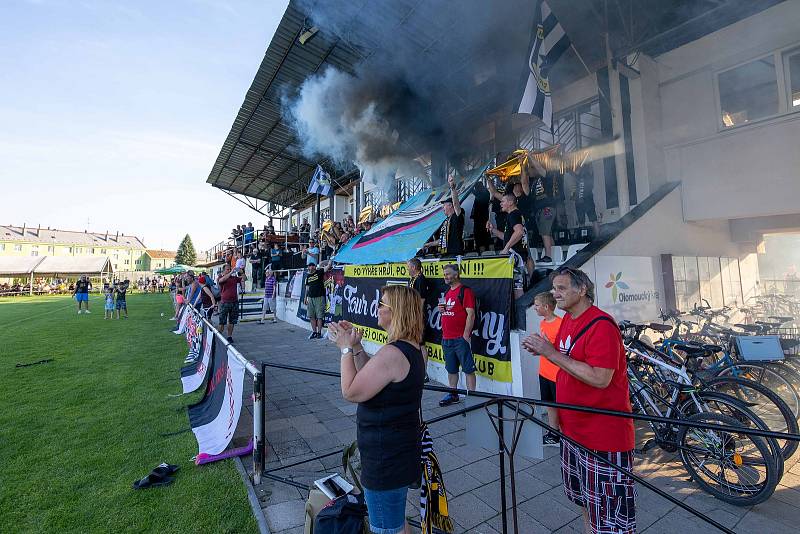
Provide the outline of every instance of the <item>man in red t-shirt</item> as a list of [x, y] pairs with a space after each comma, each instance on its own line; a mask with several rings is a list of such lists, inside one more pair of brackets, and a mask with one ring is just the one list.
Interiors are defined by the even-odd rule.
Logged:
[[[443, 269], [443, 277], [449, 288], [439, 303], [439, 310], [441, 314], [442, 338], [442, 347], [450, 388], [457, 388], [460, 368], [465, 373], [467, 390], [474, 391], [476, 386], [475, 365], [471, 347], [471, 338], [476, 315], [475, 297], [472, 289], [461, 284], [458, 264], [448, 264]], [[446, 406], [460, 401], [457, 393], [447, 393], [440, 402], [440, 406]]]
[[[523, 346], [533, 354], [541, 354], [560, 368], [556, 385], [556, 402], [618, 411], [631, 412], [626, 367], [625, 350], [618, 327], [612, 318], [594, 305], [594, 285], [583, 271], [562, 266], [551, 274], [553, 293], [558, 306], [566, 312], [554, 345], [536, 333], [523, 340]], [[570, 440], [562, 440], [562, 475], [566, 497], [584, 508], [584, 519], [589, 532], [635, 533], [635, 493], [633, 480], [608, 463], [630, 470], [633, 465], [634, 430], [632, 419], [559, 409], [560, 431]], [[588, 448], [606, 460], [601, 462], [587, 453]]]
[[232, 269], [231, 264], [225, 264], [222, 273], [217, 280], [220, 290], [219, 321], [219, 330], [221, 333], [227, 324], [227, 342], [233, 343], [232, 333], [235, 325], [238, 321], [238, 287], [240, 283], [247, 279], [241, 269]]

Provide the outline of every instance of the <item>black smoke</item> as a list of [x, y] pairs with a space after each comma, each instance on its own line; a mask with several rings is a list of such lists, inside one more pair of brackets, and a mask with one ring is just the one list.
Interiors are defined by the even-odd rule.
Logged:
[[[473, 144], [477, 129], [491, 120], [490, 114], [502, 110], [509, 116], [525, 69], [535, 2], [515, 0], [501, 2], [428, 0], [424, 1], [382, 0], [367, 2], [339, 2], [304, 0], [297, 4], [326, 37], [340, 40], [363, 56], [350, 72], [330, 67], [307, 79], [297, 93], [287, 98], [286, 103], [306, 156], [328, 157], [343, 168], [356, 164], [368, 180], [377, 183], [394, 174], [423, 176], [423, 162], [419, 156], [436, 153], [458, 168]], [[436, 182], [444, 177], [433, 176]]]

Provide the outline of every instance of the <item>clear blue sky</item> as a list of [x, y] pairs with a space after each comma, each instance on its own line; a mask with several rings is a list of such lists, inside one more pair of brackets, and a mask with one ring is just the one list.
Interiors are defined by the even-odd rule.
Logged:
[[3, 0], [0, 11], [0, 224], [28, 225], [83, 230], [98, 231], [115, 231], [140, 236], [148, 247], [175, 249], [185, 233], [190, 234], [198, 251], [221, 241], [235, 224], [251, 221], [259, 227], [267, 220], [205, 182], [285, 8], [288, 0], [145, 0]]

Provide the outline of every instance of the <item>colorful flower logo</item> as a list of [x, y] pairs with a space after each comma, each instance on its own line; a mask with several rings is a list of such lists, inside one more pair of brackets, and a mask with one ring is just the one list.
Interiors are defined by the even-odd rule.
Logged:
[[625, 282], [621, 281], [622, 271], [615, 274], [613, 273], [610, 274], [610, 279], [605, 285], [606, 288], [611, 288], [612, 296], [612, 302], [616, 303], [618, 295], [618, 289], [626, 290], [630, 288]]

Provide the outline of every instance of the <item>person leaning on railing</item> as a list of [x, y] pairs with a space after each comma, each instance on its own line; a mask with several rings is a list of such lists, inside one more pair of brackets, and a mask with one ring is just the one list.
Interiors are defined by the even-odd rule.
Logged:
[[[626, 366], [626, 353], [618, 326], [611, 317], [594, 305], [594, 285], [584, 271], [561, 266], [550, 275], [557, 306], [566, 312], [558, 332], [555, 345], [539, 334], [532, 334], [523, 340], [522, 346], [534, 355], [540, 355], [560, 368], [556, 380], [556, 402], [631, 413]], [[635, 533], [636, 529], [635, 512], [635, 492], [633, 479], [614, 468], [609, 463], [630, 470], [633, 466], [634, 432], [632, 419], [558, 409], [560, 432], [568, 439], [561, 439], [561, 456], [564, 491], [567, 497], [582, 508], [587, 532]], [[587, 448], [607, 461], [601, 462], [586, 453]]]

